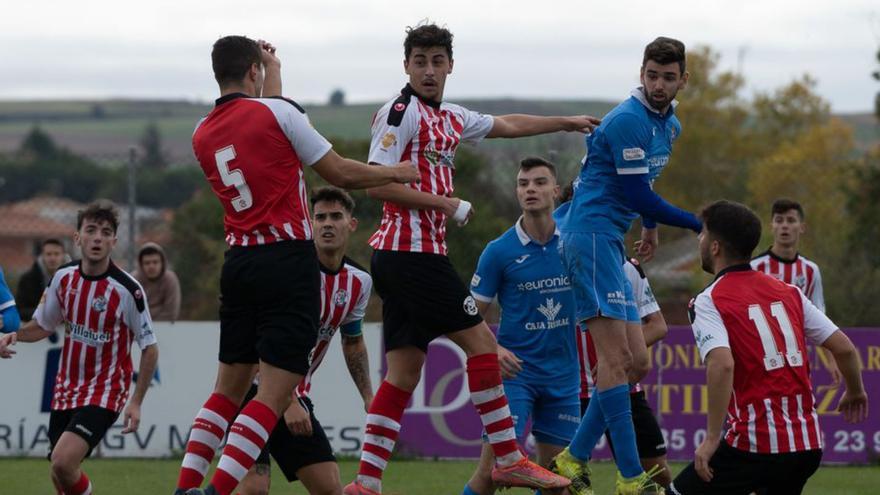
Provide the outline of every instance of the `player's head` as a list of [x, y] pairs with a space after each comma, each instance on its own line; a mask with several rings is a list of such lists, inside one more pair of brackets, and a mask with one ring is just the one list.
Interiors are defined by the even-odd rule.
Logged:
[[699, 236], [702, 269], [710, 273], [714, 273], [727, 266], [748, 262], [761, 237], [761, 222], [757, 215], [743, 204], [725, 200], [721, 200], [713, 203], [704, 208], [700, 215], [703, 225], [703, 229]]
[[519, 204], [524, 213], [535, 212], [551, 212], [555, 205], [555, 201], [560, 197], [560, 187], [557, 182], [557, 174], [555, 166], [547, 160], [537, 157], [528, 157], [521, 161], [517, 177], [516, 193]]
[[81, 248], [83, 259], [93, 262], [100, 262], [109, 257], [112, 250], [115, 246], [117, 239], [117, 231], [119, 223], [119, 217], [116, 208], [109, 200], [97, 200], [78, 212], [77, 221], [77, 230], [74, 236], [75, 243]]
[[64, 262], [66, 258], [66, 252], [63, 244], [59, 239], [51, 238], [45, 240], [41, 243], [40, 256], [43, 265], [50, 274], [54, 273]]
[[800, 237], [805, 231], [806, 226], [803, 207], [796, 201], [785, 198], [781, 198], [774, 201], [771, 210], [771, 228], [774, 239], [774, 245], [781, 247], [797, 247]]
[[243, 36], [227, 36], [219, 39], [214, 43], [211, 56], [214, 75], [221, 91], [232, 88], [237, 89], [242, 89], [253, 96], [261, 95], [264, 76], [261, 48], [257, 41]]
[[316, 189], [311, 196], [311, 202], [313, 214], [314, 233], [316, 247], [319, 252], [345, 250], [351, 233], [355, 231], [358, 222], [353, 213], [355, 202], [348, 193], [338, 187], [327, 186]]
[[689, 76], [686, 70], [686, 55], [685, 46], [680, 40], [664, 37], [658, 37], [646, 46], [640, 73], [640, 79], [646, 99], [652, 107], [660, 111], [665, 111], [674, 99], [678, 91], [685, 87]]
[[452, 45], [453, 35], [448, 29], [440, 27], [435, 24], [422, 24], [416, 27], [408, 27], [406, 31], [407, 35], [404, 41], [404, 52], [405, 56], [404, 65], [405, 71], [409, 78], [409, 83], [418, 94], [424, 98], [438, 101], [442, 100], [443, 93], [447, 76], [452, 72], [453, 66]]
[[164, 250], [157, 244], [152, 242], [148, 242], [141, 247], [138, 253], [138, 263], [140, 271], [150, 280], [156, 280], [164, 274], [166, 264]]

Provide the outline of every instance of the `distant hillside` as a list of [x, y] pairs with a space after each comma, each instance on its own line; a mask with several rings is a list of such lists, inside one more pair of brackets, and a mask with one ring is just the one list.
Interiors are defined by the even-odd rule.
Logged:
[[[76, 152], [98, 157], [126, 153], [131, 146], [135, 146], [146, 125], [153, 120], [158, 125], [167, 151], [177, 163], [192, 162], [190, 139], [194, 123], [211, 109], [210, 103], [173, 101], [107, 100], [103, 101], [0, 101], [0, 152], [16, 149], [25, 133], [35, 125], [39, 125], [61, 144]], [[613, 102], [589, 100], [548, 100], [482, 99], [459, 101], [470, 108], [492, 114], [527, 113], [550, 115], [586, 113], [601, 116], [613, 107]], [[323, 105], [306, 107], [315, 128], [331, 139], [369, 139], [369, 123], [379, 103], [334, 107]], [[582, 139], [574, 134], [519, 140], [501, 140], [485, 143], [484, 150], [497, 159], [513, 159], [524, 154], [546, 154], [569, 158], [582, 152]], [[863, 149], [880, 140], [880, 126], [872, 114], [849, 114], [839, 116], [854, 127], [857, 140]]]

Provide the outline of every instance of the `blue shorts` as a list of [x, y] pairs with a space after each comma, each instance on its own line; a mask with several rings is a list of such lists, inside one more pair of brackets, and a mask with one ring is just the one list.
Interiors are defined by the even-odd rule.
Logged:
[[520, 445], [525, 445], [527, 434], [526, 429], [527, 423], [531, 423], [531, 432], [537, 442], [566, 447], [574, 436], [580, 421], [579, 384], [577, 378], [569, 387], [549, 386], [545, 383], [533, 384], [514, 378], [503, 382], [511, 413], [514, 420], [516, 436]]
[[600, 316], [618, 320], [638, 323], [640, 320], [632, 288], [624, 272], [623, 263], [625, 262], [623, 241], [612, 235], [600, 233], [562, 233], [560, 250], [563, 262], [569, 273], [576, 303], [576, 320], [580, 322]]

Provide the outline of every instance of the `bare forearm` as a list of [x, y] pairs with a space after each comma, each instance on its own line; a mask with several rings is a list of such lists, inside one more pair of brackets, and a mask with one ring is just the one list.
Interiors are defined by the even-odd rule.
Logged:
[[139, 367], [137, 380], [134, 392], [132, 396], [131, 401], [138, 404], [142, 403], [155, 371], [158, 358], [158, 348], [155, 344], [145, 348], [142, 352]]
[[657, 312], [643, 318], [642, 327], [646, 346], [649, 347], [663, 339], [668, 334], [668, 327], [661, 313]]
[[51, 331], [44, 329], [38, 324], [36, 320], [32, 320], [21, 326], [17, 332], [16, 340], [20, 342], [37, 342], [47, 337], [53, 333]]
[[710, 361], [707, 367], [708, 404], [707, 427], [707, 432], [710, 437], [715, 438], [721, 435], [723, 423], [732, 392], [733, 380], [733, 368], [721, 363], [714, 363]]
[[447, 209], [449, 202], [449, 198], [420, 191], [401, 184], [390, 184], [379, 187], [370, 188], [367, 192], [370, 197], [379, 200], [394, 203], [408, 209], [437, 210], [443, 212]]
[[863, 390], [863, 384], [861, 374], [861, 368], [857, 352], [854, 346], [843, 351], [833, 354], [834, 359], [842, 375], [848, 391], [859, 393]]
[[496, 125], [489, 134], [488, 137], [514, 138], [544, 134], [565, 130], [568, 128], [568, 117], [552, 117], [521, 114], [509, 114], [496, 117]]
[[369, 370], [369, 362], [368, 355], [363, 338], [353, 339], [347, 339], [343, 338], [343, 352], [348, 369], [352, 379], [361, 396], [365, 401], [369, 399], [373, 396], [373, 390]]
[[265, 75], [262, 90], [262, 96], [265, 97], [282, 96], [282, 88], [281, 69], [280, 65], [272, 64], [267, 64], [265, 67]]

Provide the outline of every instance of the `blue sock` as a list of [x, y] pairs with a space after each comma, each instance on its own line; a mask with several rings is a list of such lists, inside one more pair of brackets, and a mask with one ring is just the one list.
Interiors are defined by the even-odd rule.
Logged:
[[626, 383], [606, 390], [599, 391], [591, 401], [596, 400], [600, 406], [613, 442], [616, 462], [621, 473], [626, 479], [637, 476], [643, 473], [638, 454], [632, 417], [629, 387]]
[[479, 495], [476, 491], [472, 490], [468, 484], [466, 484], [463, 490], [462, 495]]
[[594, 393], [588, 405], [587, 409], [569, 446], [569, 452], [576, 458], [582, 461], [586, 461], [591, 458], [591, 454], [596, 445], [604, 433], [606, 428], [605, 419], [594, 389]]

